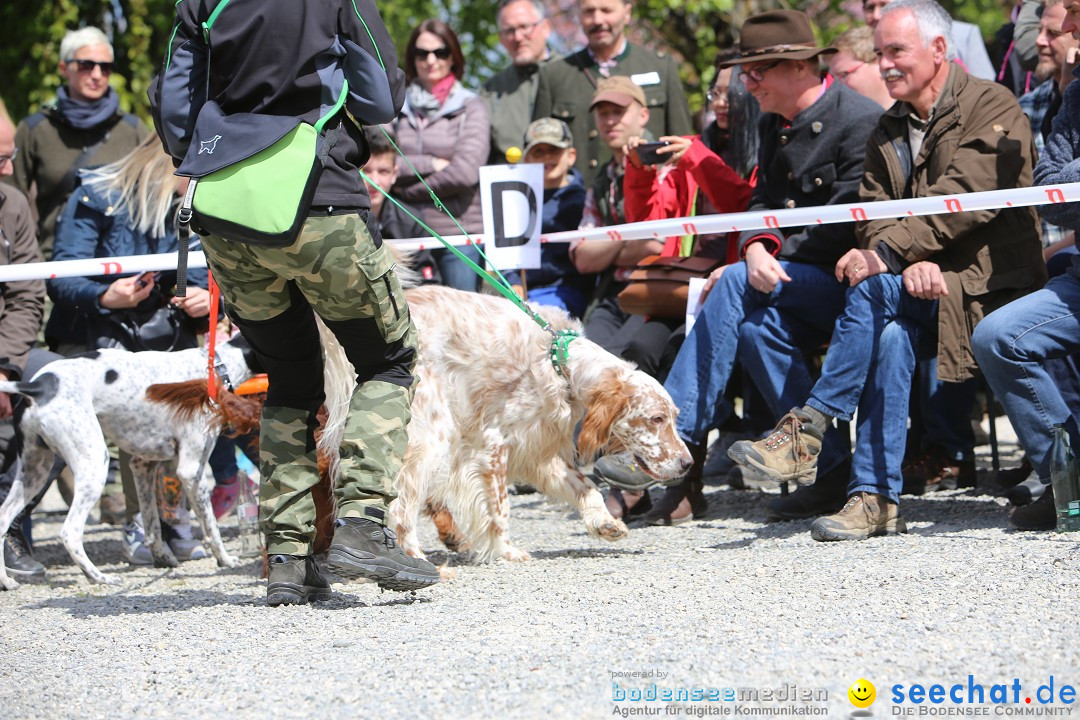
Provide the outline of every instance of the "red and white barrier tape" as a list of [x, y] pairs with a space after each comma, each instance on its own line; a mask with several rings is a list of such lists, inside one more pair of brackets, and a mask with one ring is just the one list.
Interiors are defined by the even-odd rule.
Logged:
[[[556, 233], [541, 237], [541, 243], [564, 243], [588, 240], [627, 241], [690, 234], [710, 234], [871, 220], [1031, 206], [1080, 201], [1080, 183], [979, 192], [960, 195], [927, 197], [866, 203], [821, 206], [668, 219]], [[61, 277], [93, 276], [176, 269], [176, 253], [159, 254], [0, 266], [0, 282]], [[388, 241], [405, 251], [442, 248], [436, 239], [428, 237]], [[457, 246], [484, 242], [484, 235], [464, 236], [445, 236], [446, 241]], [[206, 267], [205, 257], [200, 251], [189, 254], [189, 267]]]

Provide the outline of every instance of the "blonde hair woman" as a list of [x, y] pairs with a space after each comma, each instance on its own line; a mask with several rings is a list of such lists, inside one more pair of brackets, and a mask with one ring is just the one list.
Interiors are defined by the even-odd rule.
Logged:
[[[177, 248], [177, 237], [173, 221], [175, 206], [186, 187], [186, 180], [173, 175], [173, 164], [155, 136], [148, 136], [136, 149], [120, 160], [83, 173], [59, 220], [53, 257], [55, 261], [174, 252]], [[48, 292], [55, 305], [46, 325], [45, 335], [50, 348], [65, 355], [111, 344], [104, 337], [93, 337], [94, 328], [104, 326], [100, 318], [130, 310], [137, 316], [148, 315], [168, 301], [180, 307], [190, 319], [203, 318], [210, 312], [206, 270], [191, 269], [187, 296], [182, 302], [172, 297], [176, 272], [60, 278], [47, 281]], [[193, 347], [195, 337], [192, 333], [185, 344]]]

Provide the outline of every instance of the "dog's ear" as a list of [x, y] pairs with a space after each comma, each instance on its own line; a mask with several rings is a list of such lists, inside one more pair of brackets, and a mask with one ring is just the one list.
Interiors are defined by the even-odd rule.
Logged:
[[265, 396], [261, 394], [252, 396], [239, 396], [220, 386], [218, 394], [218, 403], [216, 409], [216, 422], [222, 428], [227, 428], [227, 435], [233, 437], [257, 433], [260, 427], [260, 417]]
[[586, 411], [578, 438], [578, 455], [583, 462], [587, 462], [604, 450], [612, 447], [613, 443], [618, 443], [611, 438], [612, 425], [627, 412], [630, 399], [630, 389], [623, 379], [615, 373], [607, 373], [597, 384], [590, 395]]

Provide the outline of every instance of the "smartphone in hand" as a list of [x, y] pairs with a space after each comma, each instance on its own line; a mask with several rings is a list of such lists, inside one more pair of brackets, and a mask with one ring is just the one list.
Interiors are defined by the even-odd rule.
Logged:
[[137, 284], [138, 288], [143, 288], [152, 281], [157, 281], [160, 276], [160, 272], [147, 271], [143, 273], [138, 277]]
[[671, 144], [666, 141], [659, 141], [661, 142], [642, 143], [632, 150], [637, 153], [638, 160], [643, 165], [654, 165], [662, 163], [669, 159], [669, 154], [660, 154], [656, 151]]

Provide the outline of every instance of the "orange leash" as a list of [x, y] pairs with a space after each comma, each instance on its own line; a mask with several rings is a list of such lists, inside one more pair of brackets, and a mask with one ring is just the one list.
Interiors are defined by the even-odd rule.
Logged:
[[[212, 401], [217, 402], [218, 388], [217, 377], [214, 369], [220, 290], [210, 271], [208, 269], [210, 301], [209, 325], [207, 342], [208, 358], [208, 394]], [[266, 374], [260, 374], [252, 377], [239, 385], [234, 391], [236, 395], [248, 395], [266, 393], [268, 386], [268, 379]]]
[[217, 402], [218, 387], [215, 369], [215, 355], [220, 291], [211, 271], [208, 268], [208, 288], [210, 295], [210, 308], [207, 344], [208, 366], [208, 394], [212, 402]]

